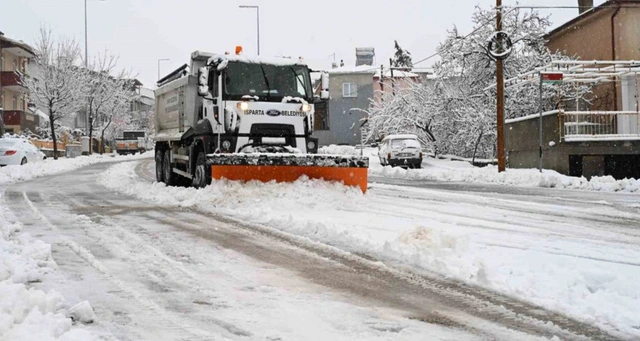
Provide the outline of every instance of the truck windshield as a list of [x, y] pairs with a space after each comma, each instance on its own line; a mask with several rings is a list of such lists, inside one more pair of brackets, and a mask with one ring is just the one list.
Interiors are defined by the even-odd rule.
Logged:
[[244, 95], [254, 96], [258, 96], [261, 100], [280, 101], [287, 96], [303, 98], [308, 101], [312, 100], [312, 95], [308, 68], [306, 66], [294, 65], [281, 65], [250, 63], [230, 62], [225, 71], [224, 90], [226, 99], [237, 100], [241, 99]]

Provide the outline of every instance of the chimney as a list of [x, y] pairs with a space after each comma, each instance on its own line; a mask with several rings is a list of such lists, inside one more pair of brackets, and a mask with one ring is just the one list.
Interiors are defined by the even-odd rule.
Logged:
[[368, 48], [356, 48], [356, 66], [365, 65], [373, 65], [373, 59], [375, 55], [375, 51], [374, 48], [370, 47]]
[[581, 14], [593, 8], [593, 0], [578, 0], [579, 12], [579, 14]]

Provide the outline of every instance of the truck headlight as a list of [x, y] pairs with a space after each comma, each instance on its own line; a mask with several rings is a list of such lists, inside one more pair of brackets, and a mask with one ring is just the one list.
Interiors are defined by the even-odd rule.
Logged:
[[231, 146], [231, 142], [227, 140], [224, 140], [222, 143], [222, 148], [226, 150], [230, 150]]
[[248, 110], [249, 106], [248, 102], [242, 101], [241, 101], [237, 103], [237, 108], [244, 111]]
[[314, 150], [316, 146], [315, 142], [313, 141], [308, 141], [307, 144], [307, 149], [310, 150]]
[[303, 105], [302, 103], [302, 108], [301, 108], [303, 112], [307, 112], [311, 111], [311, 105], [306, 103], [304, 103]]

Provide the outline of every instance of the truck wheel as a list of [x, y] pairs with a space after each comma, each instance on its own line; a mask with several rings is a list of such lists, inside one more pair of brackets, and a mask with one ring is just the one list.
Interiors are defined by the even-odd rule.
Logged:
[[200, 152], [197, 157], [196, 165], [194, 175], [193, 182], [193, 186], [197, 188], [203, 188], [211, 183], [210, 172], [207, 171], [206, 164], [206, 158], [204, 153]]
[[163, 168], [164, 167], [163, 163], [164, 155], [162, 151], [157, 149], [155, 157], [155, 168], [156, 178], [157, 182], [162, 182], [164, 181], [164, 177]]
[[168, 186], [173, 186], [175, 183], [175, 176], [172, 170], [172, 167], [170, 157], [170, 150], [166, 150], [164, 154], [163, 161], [163, 173], [164, 183]]

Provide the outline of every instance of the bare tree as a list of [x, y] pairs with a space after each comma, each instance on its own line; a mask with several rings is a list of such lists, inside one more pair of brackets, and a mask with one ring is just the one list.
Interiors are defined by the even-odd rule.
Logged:
[[[105, 132], [110, 128], [113, 121], [124, 121], [129, 114], [130, 104], [136, 97], [133, 81], [124, 71], [119, 76], [115, 78], [110, 82], [106, 84], [112, 93], [108, 102], [105, 102], [103, 106], [102, 115], [104, 119], [101, 131], [100, 153], [104, 153], [104, 148]], [[115, 128], [111, 130], [115, 132]]]
[[36, 106], [48, 114], [54, 150], [54, 159], [57, 159], [57, 143], [55, 127], [57, 121], [67, 116], [75, 115], [82, 106], [85, 95], [85, 85], [84, 80], [86, 76], [85, 70], [77, 65], [80, 54], [79, 46], [74, 40], [62, 38], [55, 40], [52, 36], [50, 29], [41, 28], [39, 37], [35, 45], [36, 54], [35, 61], [37, 67], [30, 77], [22, 76], [22, 82], [30, 91], [31, 97], [35, 102]]
[[[88, 77], [85, 78], [87, 91], [88, 117], [89, 128], [88, 135], [93, 140], [94, 126], [98, 118], [98, 114], [105, 104], [111, 102], [116, 93], [114, 90], [114, 78], [111, 74], [115, 68], [117, 63], [117, 57], [110, 55], [106, 52], [102, 55], [97, 57], [93, 62], [88, 65]], [[89, 153], [93, 153], [93, 142], [91, 142]]]

